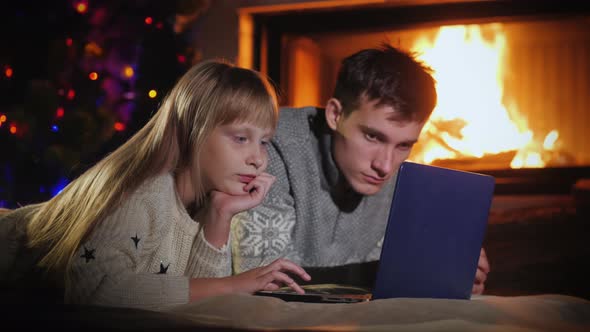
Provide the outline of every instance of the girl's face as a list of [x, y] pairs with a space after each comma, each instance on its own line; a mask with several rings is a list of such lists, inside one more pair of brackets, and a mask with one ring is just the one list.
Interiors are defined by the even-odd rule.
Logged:
[[217, 126], [204, 143], [202, 147], [199, 159], [202, 173], [202, 179], [205, 191], [209, 192], [215, 190], [234, 195], [242, 195], [247, 193], [242, 188], [266, 169], [268, 162], [267, 147], [273, 132], [271, 128], [262, 128], [250, 123], [234, 123]]

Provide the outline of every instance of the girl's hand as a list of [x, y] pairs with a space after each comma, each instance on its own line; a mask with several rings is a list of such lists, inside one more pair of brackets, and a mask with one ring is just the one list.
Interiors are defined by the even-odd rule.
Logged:
[[198, 217], [198, 221], [204, 225], [204, 234], [207, 241], [215, 247], [220, 248], [227, 243], [231, 224], [231, 220], [235, 214], [252, 208], [260, 204], [269, 190], [271, 186], [277, 178], [267, 173], [262, 173], [243, 187], [244, 195], [232, 195], [218, 191], [211, 191], [208, 203]]
[[303, 294], [304, 290], [286, 273], [294, 274], [307, 281], [312, 279], [301, 267], [286, 259], [281, 258], [276, 260], [269, 265], [253, 269], [234, 276], [219, 278], [198, 278], [190, 280], [190, 292], [189, 297], [190, 301], [197, 300], [213, 296], [236, 293], [252, 293], [262, 290], [275, 290], [284, 285], [291, 287], [298, 293]]
[[210, 200], [211, 208], [215, 210], [219, 215], [228, 217], [231, 219], [235, 214], [252, 208], [260, 204], [268, 192], [271, 186], [277, 178], [267, 173], [262, 173], [243, 187], [244, 193], [243, 195], [232, 195], [218, 191], [212, 191], [210, 194]]
[[256, 268], [228, 278], [234, 292], [251, 293], [262, 290], [276, 290], [285, 285], [290, 287], [298, 293], [303, 294], [306, 292], [286, 273], [294, 274], [306, 281], [311, 280], [311, 277], [306, 273], [304, 269], [291, 261], [283, 258], [280, 258], [266, 266]]

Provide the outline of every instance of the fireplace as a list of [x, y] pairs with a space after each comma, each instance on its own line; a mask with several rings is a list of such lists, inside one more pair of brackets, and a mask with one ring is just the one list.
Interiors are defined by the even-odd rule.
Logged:
[[[322, 106], [331, 95], [340, 59], [358, 50], [385, 42], [417, 53], [419, 58], [434, 69], [439, 99], [437, 107], [410, 159], [419, 162], [468, 170], [486, 171], [495, 174], [506, 169], [559, 168], [558, 172], [583, 174], [590, 165], [590, 11], [576, 1], [324, 1], [312, 8], [300, 6], [288, 11], [284, 6], [242, 9], [240, 22], [250, 22], [251, 36], [250, 66], [263, 71], [278, 83], [283, 94], [282, 104], [292, 106], [314, 105]], [[240, 59], [244, 59], [244, 41], [242, 37]]]
[[[590, 299], [590, 291], [582, 278], [590, 260], [590, 249], [585, 243], [590, 232], [587, 221], [590, 208], [590, 54], [590, 9], [581, 1], [480, 0], [476, 1], [444, 0], [373, 1], [335, 0], [241, 8], [238, 64], [260, 70], [277, 83], [282, 93], [281, 105], [297, 106], [310, 105], [323, 106], [333, 88], [340, 60], [360, 49], [375, 46], [384, 41], [405, 49], [418, 52], [420, 58], [435, 70], [439, 103], [410, 158], [415, 161], [493, 175], [496, 179], [496, 190], [485, 244], [493, 271], [488, 280], [488, 294], [507, 295], [559, 293], [581, 296]], [[315, 276], [314, 282], [355, 283], [369, 287], [373, 271], [363, 266]]]

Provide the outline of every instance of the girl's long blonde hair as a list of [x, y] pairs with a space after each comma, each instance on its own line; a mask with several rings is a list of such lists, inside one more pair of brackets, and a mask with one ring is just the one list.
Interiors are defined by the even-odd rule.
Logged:
[[192, 174], [198, 204], [205, 196], [201, 183], [198, 165], [191, 165], [191, 160], [196, 160], [203, 142], [216, 126], [234, 122], [249, 122], [267, 128], [275, 129], [278, 118], [278, 108], [275, 90], [264, 77], [253, 71], [237, 67], [220, 60], [199, 63], [184, 74], [166, 97], [158, 110], [148, 123], [124, 144], [73, 181], [59, 194], [47, 202], [39, 204], [31, 216], [27, 227], [28, 243], [29, 247], [41, 247], [47, 249], [46, 254], [38, 264], [50, 271], [64, 273], [82, 241], [96, 223], [100, 222], [146, 179], [164, 172], [174, 172], [192, 166], [196, 174]]

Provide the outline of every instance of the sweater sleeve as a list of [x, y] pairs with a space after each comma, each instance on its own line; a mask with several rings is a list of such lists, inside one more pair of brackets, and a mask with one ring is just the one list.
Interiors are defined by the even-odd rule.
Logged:
[[[225, 245], [219, 249], [216, 248], [207, 241], [202, 230], [199, 232], [195, 239], [193, 246], [188, 270], [190, 275], [194, 278], [201, 278], [224, 277], [231, 275], [231, 258], [230, 251], [227, 245]], [[231, 233], [230, 235], [230, 242], [231, 240]]]
[[184, 273], [194, 235], [183, 231], [181, 227], [174, 227], [179, 217], [172, 207], [172, 202], [133, 196], [126, 203], [94, 228], [87, 240], [83, 242], [71, 263], [66, 286], [65, 300], [69, 303], [91, 304], [159, 310], [175, 305], [188, 303], [189, 297], [189, 279]]
[[270, 189], [262, 203], [254, 208], [236, 215], [232, 221], [232, 232], [231, 249], [233, 274], [237, 274], [261, 266], [266, 265], [278, 258], [284, 257], [298, 263], [299, 259], [297, 253], [293, 250], [292, 231], [295, 224], [295, 213], [294, 200], [291, 194], [290, 186], [285, 165], [280, 155], [272, 145], [269, 148], [269, 167], [267, 171], [275, 176], [277, 180]]

